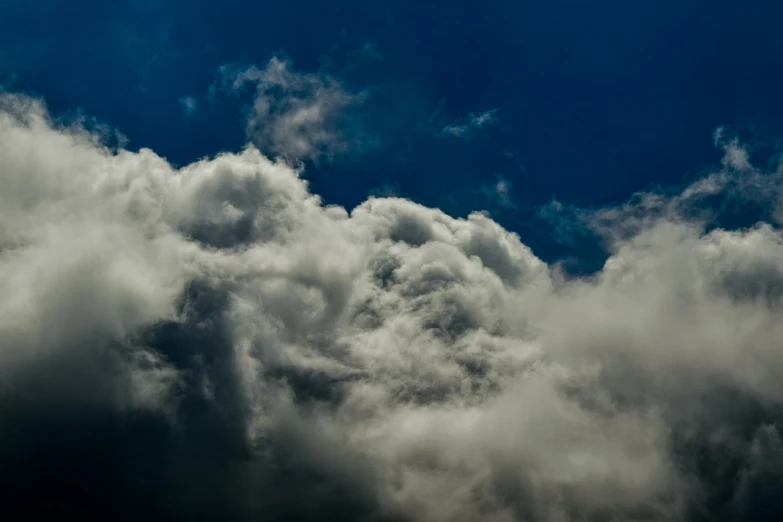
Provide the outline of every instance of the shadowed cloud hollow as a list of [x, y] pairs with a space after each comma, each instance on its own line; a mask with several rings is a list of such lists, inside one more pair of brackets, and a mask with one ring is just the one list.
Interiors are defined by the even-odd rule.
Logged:
[[[644, 195], [625, 206], [578, 216], [606, 238], [611, 254], [603, 269], [589, 278], [571, 278], [538, 259], [517, 237], [480, 212], [461, 220], [398, 198], [371, 198], [351, 211], [323, 204], [289, 164], [268, 160], [254, 147], [176, 168], [150, 150], [114, 150], [82, 127], [55, 123], [38, 100], [5, 94], [0, 101], [0, 476], [3, 494], [30, 514], [74, 513], [95, 518], [142, 519], [428, 521], [660, 521], [779, 520], [783, 443], [780, 436], [783, 359], [783, 237], [772, 223], [735, 231], [708, 227], [703, 213], [690, 212], [697, 199], [721, 193], [745, 194], [763, 182], [773, 207], [778, 196], [777, 174], [756, 171], [735, 142], [728, 145], [723, 169], [674, 196]], [[274, 71], [244, 73], [263, 83]]]

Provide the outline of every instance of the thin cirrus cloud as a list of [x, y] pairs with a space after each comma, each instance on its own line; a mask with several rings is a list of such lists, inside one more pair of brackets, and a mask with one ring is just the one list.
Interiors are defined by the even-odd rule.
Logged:
[[[639, 197], [623, 206], [581, 213], [580, 221], [606, 237], [610, 256], [602, 270], [588, 278], [568, 278], [483, 213], [458, 219], [398, 197], [371, 197], [353, 210], [324, 205], [286, 161], [267, 159], [255, 145], [177, 168], [150, 150], [112, 149], [78, 124], [58, 124], [39, 101], [7, 93], [0, 101], [0, 477], [8, 502], [33, 515], [69, 512], [91, 517], [136, 519], [207, 518], [226, 520], [563, 521], [777, 520], [783, 454], [780, 377], [782, 370], [783, 238], [774, 221], [741, 230], [706, 229], [704, 220], [688, 211], [695, 194], [731, 191], [740, 198], [764, 181], [771, 206], [781, 192], [776, 175], [737, 161], [741, 144], [730, 142], [723, 167], [677, 194]], [[342, 94], [318, 78], [292, 79], [285, 63], [273, 62], [271, 68], [251, 71], [236, 81], [256, 84], [261, 106], [253, 113], [272, 127], [261, 141], [281, 153], [314, 154], [337, 139], [309, 129], [326, 125], [328, 118], [295, 118], [313, 106], [344, 106]], [[264, 104], [279, 88], [307, 91], [276, 111]]]

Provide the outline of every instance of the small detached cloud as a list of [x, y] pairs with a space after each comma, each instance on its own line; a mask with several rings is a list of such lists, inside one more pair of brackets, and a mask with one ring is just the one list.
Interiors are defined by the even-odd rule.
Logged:
[[336, 79], [324, 73], [306, 73], [293, 70], [291, 62], [285, 58], [273, 57], [264, 68], [252, 67], [223, 66], [220, 71], [223, 86], [229, 91], [236, 93], [250, 86], [254, 89], [253, 105], [248, 116], [247, 125], [247, 136], [262, 152], [294, 162], [306, 160], [332, 160], [348, 152], [355, 152], [362, 148], [363, 137], [359, 127], [360, 118], [357, 110], [366, 98], [363, 94], [350, 92]]
[[486, 127], [497, 122], [497, 114], [500, 109], [493, 109], [477, 114], [472, 113], [465, 119], [455, 123], [446, 125], [440, 130], [439, 135], [446, 137], [451, 137], [455, 138], [468, 139], [474, 136], [477, 132]]
[[192, 96], [186, 96], [188, 97], [183, 97], [178, 100], [186, 116], [192, 116], [198, 109], [198, 101]]
[[508, 208], [513, 207], [514, 203], [511, 199], [511, 190], [512, 186], [511, 182], [500, 176], [495, 183], [488, 187], [485, 187], [485, 192], [488, 198], [497, 205], [501, 207]]

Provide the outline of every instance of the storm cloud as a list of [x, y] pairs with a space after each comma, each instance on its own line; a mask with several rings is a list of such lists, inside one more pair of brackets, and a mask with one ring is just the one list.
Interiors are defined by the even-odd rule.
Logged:
[[[436, 521], [660, 521], [779, 520], [781, 514], [783, 362], [783, 237], [773, 221], [734, 231], [710, 226], [701, 213], [688, 212], [695, 193], [723, 193], [757, 178], [776, 190], [776, 172], [757, 172], [734, 142], [720, 171], [673, 196], [643, 196], [621, 207], [583, 214], [580, 218], [605, 238], [611, 255], [599, 273], [577, 279], [540, 260], [518, 237], [479, 212], [460, 220], [400, 198], [370, 198], [352, 211], [323, 204], [289, 163], [269, 160], [253, 146], [176, 168], [150, 150], [113, 149], [82, 127], [54, 122], [40, 101], [7, 93], [0, 101], [0, 481], [5, 505], [33, 516], [56, 513], [116, 519]], [[780, 192], [766, 191], [774, 207]]]

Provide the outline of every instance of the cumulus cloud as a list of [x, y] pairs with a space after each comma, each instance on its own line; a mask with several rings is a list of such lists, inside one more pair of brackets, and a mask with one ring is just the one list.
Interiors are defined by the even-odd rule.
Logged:
[[497, 120], [497, 115], [498, 109], [493, 109], [477, 114], [471, 113], [468, 117], [461, 121], [446, 125], [439, 131], [441, 136], [465, 139], [471, 138], [484, 127], [494, 124]]
[[[613, 210], [636, 221], [613, 239], [607, 265], [591, 277], [572, 279], [537, 258], [516, 236], [478, 212], [462, 220], [397, 197], [371, 198], [351, 211], [323, 204], [291, 166], [265, 157], [253, 146], [176, 169], [152, 151], [113, 150], [81, 127], [54, 123], [40, 101], [6, 95], [0, 105], [0, 478], [6, 498], [32, 515], [69, 512], [94, 517], [136, 519], [475, 521], [627, 521], [778, 520], [781, 455], [783, 236], [769, 223], [735, 231], [711, 229], [680, 211], [689, 193]], [[728, 164], [719, 174], [735, 180], [739, 172]]]
[[223, 86], [234, 92], [241, 91], [249, 86], [254, 90], [253, 104], [247, 122], [247, 133], [252, 142], [264, 152], [290, 160], [331, 160], [349, 151], [355, 152], [361, 148], [363, 137], [358, 127], [357, 110], [365, 99], [363, 93], [351, 93], [336, 79], [324, 73], [305, 73], [294, 70], [289, 60], [273, 56], [264, 68], [229, 66], [222, 67], [220, 73]]

